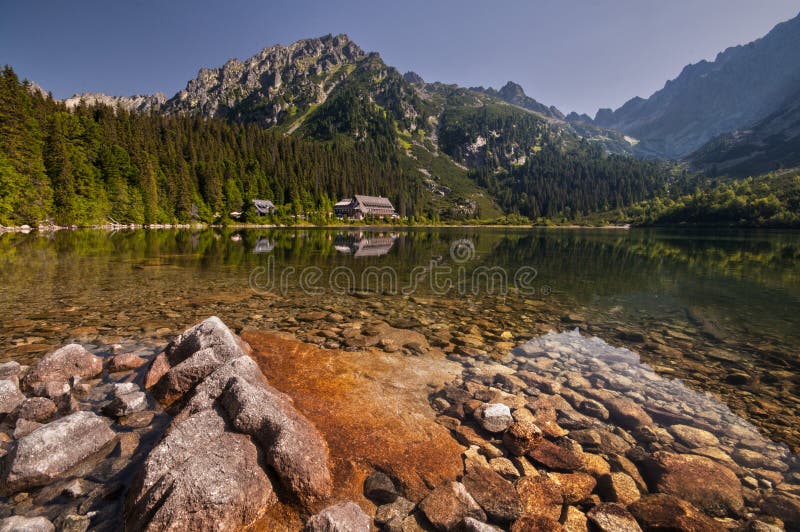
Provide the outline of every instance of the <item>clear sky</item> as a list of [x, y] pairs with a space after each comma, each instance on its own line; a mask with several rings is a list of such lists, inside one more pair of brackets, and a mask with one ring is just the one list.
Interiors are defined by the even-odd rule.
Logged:
[[795, 16], [800, 10], [799, 0], [530, 0], [526, 1], [420, 0], [352, 0], [348, 2], [295, 0], [256, 1], [166, 0], [0, 0], [0, 63], [10, 64], [19, 74], [40, 84], [59, 98], [86, 91], [123, 95], [161, 91], [171, 97], [203, 66], [219, 66], [231, 57], [245, 58], [267, 46], [330, 33], [347, 33], [365, 50], [380, 52], [386, 62], [402, 71], [414, 70], [429, 81], [499, 87], [509, 80], [519, 82], [530, 96], [568, 112], [574, 110], [593, 115], [599, 107], [617, 107], [633, 96], [649, 96], [689, 63], [712, 58], [721, 50], [763, 36], [777, 23]]

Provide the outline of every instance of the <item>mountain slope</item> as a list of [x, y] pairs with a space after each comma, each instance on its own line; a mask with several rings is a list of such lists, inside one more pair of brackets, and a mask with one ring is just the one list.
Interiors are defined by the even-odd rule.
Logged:
[[713, 62], [704, 61], [685, 67], [678, 77], [647, 99], [634, 98], [615, 111], [605, 109], [599, 110], [593, 122], [599, 126], [621, 131], [640, 140], [637, 150], [640, 154], [680, 159], [719, 135], [751, 126], [777, 110], [788, 98], [800, 89], [800, 16], [778, 25], [764, 37], [746, 45], [733, 47], [719, 54]]
[[780, 169], [800, 166], [800, 91], [789, 98], [783, 106], [747, 130], [730, 133], [712, 140], [689, 157], [690, 162], [699, 169], [713, 175], [725, 174], [734, 177], [759, 174]]

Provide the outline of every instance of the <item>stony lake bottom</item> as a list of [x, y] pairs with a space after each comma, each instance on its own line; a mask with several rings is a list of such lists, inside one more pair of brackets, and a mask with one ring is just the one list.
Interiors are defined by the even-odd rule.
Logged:
[[[0, 235], [0, 359], [30, 364], [47, 352], [72, 340], [96, 348], [119, 343], [157, 350], [179, 331], [211, 315], [220, 316], [234, 331], [285, 331], [301, 340], [332, 349], [358, 350], [364, 347], [343, 325], [382, 323], [423, 334], [434, 345], [461, 358], [502, 359], [516, 346], [549, 331], [580, 331], [634, 351], [660, 376], [679, 380], [692, 390], [709, 393], [772, 440], [787, 444], [795, 454], [800, 448], [800, 372], [797, 359], [800, 352], [800, 236], [797, 232], [652, 230], [542, 230], [445, 228], [402, 230], [330, 230], [326, 229], [74, 231]], [[412, 345], [380, 347], [424, 358]]]

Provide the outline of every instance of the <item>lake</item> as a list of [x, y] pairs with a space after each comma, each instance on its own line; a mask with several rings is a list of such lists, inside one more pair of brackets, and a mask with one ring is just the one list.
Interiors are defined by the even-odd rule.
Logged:
[[[377, 320], [425, 334], [434, 344], [464, 356], [503, 358], [512, 347], [550, 330], [565, 331], [575, 328], [636, 352], [662, 376], [679, 379], [694, 390], [710, 392], [773, 439], [789, 444], [797, 452], [800, 440], [796, 421], [800, 407], [800, 234], [795, 232], [654, 230], [614, 230], [424, 228], [408, 230], [344, 230], [336, 229], [72, 231], [0, 235], [0, 359], [29, 363], [54, 347], [73, 340], [96, 346], [118, 343], [158, 346], [199, 319], [215, 314], [236, 330], [286, 330], [307, 341], [328, 347], [354, 349], [336, 323]], [[321, 310], [336, 319], [316, 317]]]

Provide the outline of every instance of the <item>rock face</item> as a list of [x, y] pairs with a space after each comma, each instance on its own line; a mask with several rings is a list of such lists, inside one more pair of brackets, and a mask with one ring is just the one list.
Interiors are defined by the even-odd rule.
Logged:
[[29, 488], [43, 485], [57, 478], [88, 458], [106, 448], [115, 439], [115, 434], [109, 427], [108, 421], [90, 412], [76, 412], [39, 428], [16, 442], [3, 459], [2, 475], [0, 485], [0, 492], [5, 495]]
[[653, 454], [651, 459], [647, 461], [645, 469], [646, 478], [653, 491], [674, 495], [687, 501], [713, 516], [739, 515], [744, 505], [741, 485], [736, 475], [728, 468], [706, 457], [695, 455], [680, 454], [658, 451]]
[[94, 355], [78, 344], [70, 344], [44, 356], [26, 375], [23, 380], [24, 386], [29, 389], [45, 383], [67, 383], [71, 377], [77, 376], [83, 379], [94, 377], [102, 373], [103, 367], [102, 359]]
[[352, 502], [346, 502], [326, 508], [317, 514], [310, 518], [306, 525], [306, 531], [311, 532], [369, 532], [371, 529], [371, 519], [359, 506]]
[[[237, 118], [255, 102], [262, 100], [271, 104], [259, 110], [259, 124], [266, 126], [277, 125], [282, 113], [288, 111], [279, 101], [292, 102], [296, 105], [322, 103], [327, 95], [324, 89], [311, 78], [331, 74], [339, 67], [364, 56], [364, 52], [345, 35], [339, 35], [299, 41], [288, 46], [276, 46], [265, 49], [245, 61], [231, 59], [223, 67], [212, 69], [202, 68], [197, 77], [189, 82], [185, 89], [166, 102], [162, 109], [168, 113], [194, 113], [209, 117], [219, 116]], [[303, 99], [291, 90], [305, 88]]]
[[253, 360], [243, 352], [244, 343], [217, 318], [213, 317], [189, 329], [167, 347], [160, 362], [150, 367], [162, 375], [151, 380], [163, 401], [181, 406], [164, 437], [149, 454], [137, 474], [126, 503], [126, 523], [129, 529], [159, 530], [163, 529], [192, 530], [213, 523], [221, 529], [237, 529], [253, 524], [277, 499], [265, 467], [272, 471], [288, 493], [305, 506], [328, 497], [332, 487], [326, 443], [314, 426], [294, 408], [291, 399], [270, 386]]
[[718, 135], [738, 129], [745, 129], [772, 113], [790, 97], [796, 94], [800, 77], [797, 44], [797, 36], [800, 32], [800, 16], [778, 25], [766, 36], [746, 45], [732, 47], [722, 52], [711, 62], [704, 60], [684, 68], [681, 74], [647, 99], [636, 97], [615, 111], [607, 109], [598, 111], [594, 121], [597, 125], [618, 130], [641, 139], [640, 149], [642, 153], [671, 158], [687, 155]]
[[486, 521], [486, 516], [481, 508], [468, 492], [463, 484], [456, 482], [451, 482], [435, 489], [418, 505], [428, 519], [438, 530], [447, 531], [453, 530], [467, 517], [472, 517], [480, 521]]

